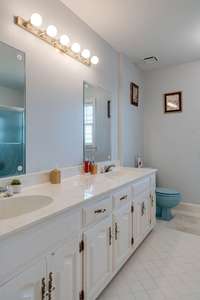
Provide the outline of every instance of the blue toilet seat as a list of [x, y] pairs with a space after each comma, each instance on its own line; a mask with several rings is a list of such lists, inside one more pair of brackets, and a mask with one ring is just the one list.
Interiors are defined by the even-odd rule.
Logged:
[[168, 197], [175, 196], [181, 194], [174, 189], [164, 188], [159, 187], [157, 188], [156, 189], [156, 194], [161, 195], [170, 196]]

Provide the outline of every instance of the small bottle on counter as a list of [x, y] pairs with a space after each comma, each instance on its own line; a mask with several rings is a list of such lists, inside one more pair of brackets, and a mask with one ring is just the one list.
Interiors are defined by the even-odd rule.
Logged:
[[98, 167], [96, 163], [95, 165], [94, 161], [93, 163], [91, 163], [90, 173], [93, 175], [97, 174]]
[[136, 167], [138, 168], [142, 168], [143, 166], [143, 161], [140, 155], [137, 155], [136, 160]]
[[50, 174], [50, 182], [53, 184], [60, 184], [61, 182], [61, 171], [59, 169], [55, 169], [51, 171]]
[[83, 164], [83, 168], [85, 173], [89, 173], [90, 171], [90, 162], [87, 160], [85, 160]]
[[89, 171], [92, 175], [93, 166], [93, 163], [94, 162], [90, 161], [89, 166]]

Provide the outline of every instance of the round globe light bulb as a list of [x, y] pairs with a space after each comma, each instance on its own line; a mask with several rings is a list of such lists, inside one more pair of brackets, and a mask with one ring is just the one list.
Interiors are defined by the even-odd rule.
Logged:
[[90, 58], [91, 52], [90, 54], [90, 50], [86, 49], [84, 49], [81, 54], [83, 58], [87, 59]]
[[67, 35], [63, 35], [61, 36], [60, 37], [60, 44], [64, 46], [69, 46], [70, 42], [70, 40], [68, 36]]
[[36, 27], [40, 27], [42, 24], [42, 19], [41, 15], [37, 13], [33, 13], [31, 16], [31, 17], [30, 21], [32, 25]]
[[91, 59], [91, 63], [95, 65], [99, 63], [99, 58], [97, 56], [93, 56]]
[[75, 53], [79, 53], [81, 49], [79, 44], [77, 43], [73, 43], [71, 47], [71, 50]]
[[48, 36], [52, 37], [52, 38], [56, 37], [57, 33], [57, 28], [53, 25], [49, 25], [47, 28], [46, 32]]

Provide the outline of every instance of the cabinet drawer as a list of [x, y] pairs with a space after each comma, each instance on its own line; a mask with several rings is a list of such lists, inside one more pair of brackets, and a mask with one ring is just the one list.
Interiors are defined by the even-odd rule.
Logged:
[[146, 190], [149, 190], [150, 186], [150, 178], [146, 178], [138, 182], [133, 184], [132, 187], [134, 196], [138, 195], [138, 194], [142, 193]]
[[105, 216], [109, 215], [112, 211], [112, 202], [110, 197], [106, 198], [106, 199], [99, 201], [93, 205], [88, 206], [84, 208], [83, 209], [83, 225], [87, 225], [100, 220], [104, 218]]
[[123, 188], [114, 194], [113, 193], [113, 197], [114, 207], [117, 208], [118, 208], [128, 203], [131, 199], [131, 187], [125, 187], [127, 188]]

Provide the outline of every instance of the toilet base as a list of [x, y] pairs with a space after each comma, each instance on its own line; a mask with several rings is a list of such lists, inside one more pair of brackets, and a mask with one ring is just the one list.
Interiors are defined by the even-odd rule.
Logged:
[[157, 206], [156, 209], [156, 217], [161, 220], [170, 221], [172, 218], [173, 220], [173, 214], [172, 216], [171, 209], [169, 208], [162, 208]]

